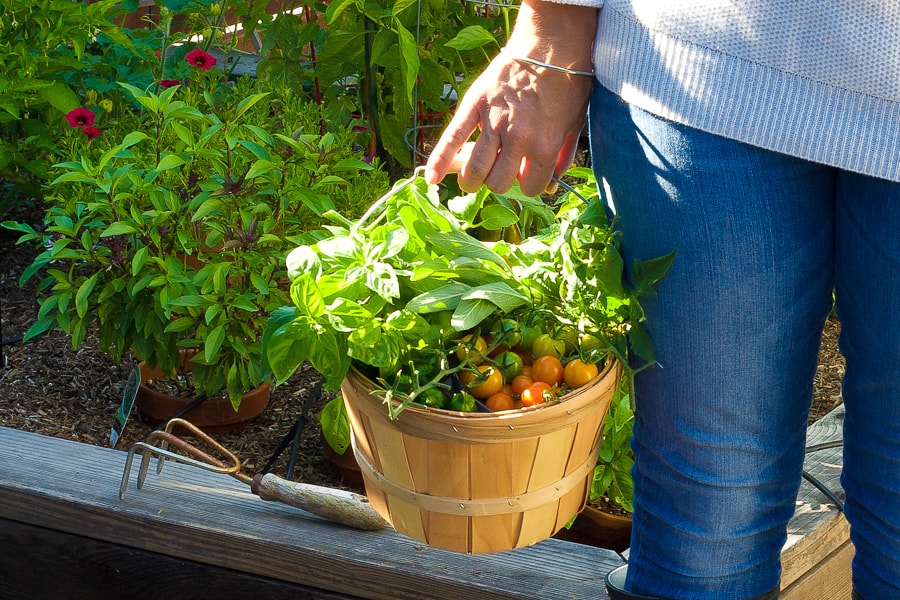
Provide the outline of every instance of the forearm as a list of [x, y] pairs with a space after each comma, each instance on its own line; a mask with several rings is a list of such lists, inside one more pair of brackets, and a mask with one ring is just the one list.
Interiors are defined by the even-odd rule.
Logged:
[[[553, 175], [560, 175], [570, 165], [584, 120], [593, 79], [590, 75], [592, 47], [597, 25], [597, 8], [538, 0], [523, 0], [514, 28], [504, 52], [493, 60], [462, 97], [453, 118], [436, 144], [426, 167], [425, 178], [432, 183], [440, 181], [449, 170], [457, 171], [460, 189], [473, 192], [485, 183], [493, 192], [505, 193], [518, 178], [522, 192], [535, 196], [546, 188]], [[465, 143], [476, 130], [481, 130], [477, 140], [470, 144]], [[579, 72], [561, 72], [559, 67]], [[522, 57], [544, 64], [525, 62]]]

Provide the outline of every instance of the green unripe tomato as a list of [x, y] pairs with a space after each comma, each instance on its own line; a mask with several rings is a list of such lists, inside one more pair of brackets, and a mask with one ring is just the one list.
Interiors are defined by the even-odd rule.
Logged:
[[563, 340], [556, 339], [549, 334], [541, 334], [535, 341], [532, 347], [532, 353], [535, 358], [543, 356], [553, 356], [558, 359], [560, 359], [565, 356], [566, 344]]
[[417, 401], [426, 406], [433, 408], [444, 409], [447, 402], [446, 396], [439, 390], [435, 388], [429, 388], [416, 398]]
[[519, 345], [529, 350], [530, 351], [533, 347], [536, 340], [543, 332], [540, 327], [533, 325], [532, 326], [524, 325], [520, 327], [520, 331], [522, 338]]
[[581, 349], [584, 351], [589, 351], [597, 349], [601, 346], [601, 340], [596, 336], [592, 334], [586, 333], [579, 338]]
[[495, 344], [499, 340], [502, 345], [508, 348], [517, 347], [522, 341], [523, 337], [521, 332], [519, 323], [513, 319], [509, 318], [504, 318], [494, 323], [490, 331], [494, 337]]
[[475, 398], [471, 395], [465, 392], [460, 391], [455, 393], [451, 398], [449, 404], [446, 408], [453, 411], [470, 412], [475, 412], [476, 408]]
[[565, 342], [565, 357], [572, 354], [578, 349], [578, 331], [572, 327], [563, 327], [558, 333], [556, 337]]
[[513, 351], [505, 351], [495, 357], [497, 365], [503, 374], [504, 383], [508, 383], [522, 371], [523, 365], [523, 360], [520, 355]]

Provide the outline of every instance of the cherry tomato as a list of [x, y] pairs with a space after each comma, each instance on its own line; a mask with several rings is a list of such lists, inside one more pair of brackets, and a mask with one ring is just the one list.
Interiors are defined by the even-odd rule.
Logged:
[[570, 355], [576, 351], [578, 346], [578, 332], [575, 328], [567, 326], [562, 328], [557, 335], [557, 339], [562, 340], [565, 344], [565, 350], [563, 356], [567, 356]]
[[530, 352], [533, 346], [535, 341], [543, 332], [540, 327], [536, 326], [523, 325], [520, 329], [522, 336], [520, 346], [526, 349]]
[[481, 373], [486, 378], [479, 382], [477, 380], [482, 377], [471, 371], [462, 371], [459, 375], [460, 380], [470, 394], [476, 398], [480, 399], [484, 399], [501, 391], [503, 383], [503, 376], [501, 370], [489, 365], [478, 365], [477, 368]]
[[522, 336], [518, 322], [513, 319], [505, 318], [496, 322], [490, 331], [497, 341], [509, 348], [514, 347], [520, 344], [522, 340]]
[[522, 236], [521, 231], [516, 223], [514, 223], [503, 229], [503, 240], [512, 245], [516, 245], [520, 244], [522, 240]]
[[601, 344], [600, 339], [596, 336], [590, 333], [586, 333], [581, 335], [579, 340], [580, 344], [582, 350], [587, 351], [593, 350], [599, 348]]
[[528, 377], [533, 379], [533, 367], [532, 363], [527, 365], [523, 365], [523, 366], [519, 374], [528, 376]]
[[522, 346], [516, 346], [512, 351], [519, 355], [523, 362], [523, 365], [527, 366], [532, 364], [533, 360], [530, 347], [526, 348]]
[[536, 358], [532, 367], [532, 376], [535, 381], [542, 381], [552, 386], [557, 385], [563, 382], [564, 369], [562, 364], [558, 358], [550, 355], [547, 355]]
[[598, 375], [599, 370], [597, 364], [587, 363], [577, 358], [568, 362], [565, 367], [563, 375], [564, 382], [569, 388], [574, 389], [584, 386], [592, 380]]
[[524, 375], [520, 375], [514, 378], [511, 383], [511, 388], [514, 395], [521, 395], [525, 389], [534, 383], [533, 379], [529, 376]]
[[514, 409], [515, 405], [512, 397], [505, 393], [499, 392], [494, 394], [485, 400], [485, 405], [492, 411], [497, 412]]
[[509, 382], [518, 375], [519, 375], [523, 367], [522, 358], [517, 354], [511, 351], [507, 351], [498, 355], [495, 360], [503, 375], [504, 382]]
[[443, 392], [435, 388], [429, 388], [421, 395], [416, 398], [416, 401], [429, 407], [442, 409], [446, 406], [447, 399]]
[[477, 408], [475, 399], [472, 395], [462, 391], [455, 393], [451, 398], [446, 408], [450, 410], [465, 412], [475, 412]]
[[480, 364], [483, 360], [484, 355], [487, 349], [487, 343], [480, 335], [473, 340], [473, 334], [468, 334], [462, 338], [457, 346], [456, 352], [456, 356], [459, 361], [463, 362], [468, 358], [470, 363], [475, 364]]
[[545, 382], [539, 381], [535, 381], [521, 393], [521, 399], [522, 405], [526, 407], [544, 403], [546, 399], [545, 394], [549, 393], [551, 386]]
[[542, 356], [554, 356], [558, 359], [565, 355], [566, 344], [563, 340], [555, 339], [549, 334], [541, 334], [535, 341], [532, 347], [532, 353], [536, 359]]

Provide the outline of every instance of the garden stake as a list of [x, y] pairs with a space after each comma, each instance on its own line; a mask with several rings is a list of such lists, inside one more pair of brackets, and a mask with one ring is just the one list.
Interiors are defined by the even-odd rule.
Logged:
[[[211, 437], [186, 420], [178, 418], [169, 421], [164, 428], [150, 433], [145, 440], [137, 442], [129, 448], [119, 493], [120, 500], [124, 500], [132, 464], [136, 453], [140, 452], [142, 456], [136, 487], [141, 490], [147, 474], [151, 455], [158, 456], [157, 474], [161, 473], [165, 459], [219, 473], [229, 475], [250, 486], [252, 492], [264, 500], [279, 501], [335, 522], [362, 530], [375, 531], [387, 527], [387, 522], [372, 509], [366, 497], [352, 492], [308, 484], [288, 481], [270, 473], [249, 476], [243, 473], [240, 460]], [[183, 427], [227, 459], [222, 461], [173, 434], [172, 429], [177, 426]], [[169, 445], [177, 448], [188, 456], [168, 450]]]

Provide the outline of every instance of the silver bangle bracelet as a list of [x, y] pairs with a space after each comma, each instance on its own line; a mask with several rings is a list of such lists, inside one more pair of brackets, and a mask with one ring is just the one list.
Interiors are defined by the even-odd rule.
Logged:
[[512, 55], [505, 47], [500, 50], [512, 59], [522, 63], [569, 75], [573, 75], [590, 77], [594, 77], [594, 72], [576, 70], [551, 64], [531, 58]]

